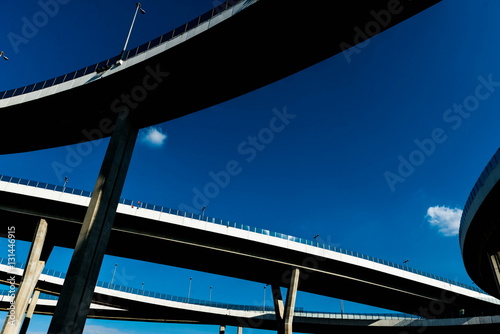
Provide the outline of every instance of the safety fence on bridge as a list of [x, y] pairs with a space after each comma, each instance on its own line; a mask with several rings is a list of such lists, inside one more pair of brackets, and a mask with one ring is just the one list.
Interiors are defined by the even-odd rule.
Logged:
[[[121, 198], [119, 203], [126, 205], [135, 206], [140, 209], [149, 210], [185, 217], [216, 224], [270, 236], [316, 247], [360, 258], [416, 274], [450, 284], [474, 291], [486, 294], [483, 290], [475, 286], [471, 286], [416, 269], [410, 267], [406, 265], [391, 262], [357, 252], [344, 249], [328, 244], [323, 243], [272, 231], [265, 229], [232, 222], [199, 214], [191, 213], [158, 205], [155, 205]], [[0, 181], [24, 185], [32, 187], [41, 188], [91, 198], [92, 192], [70, 188], [63, 186], [59, 186], [47, 183], [13, 177], [0, 175]]]

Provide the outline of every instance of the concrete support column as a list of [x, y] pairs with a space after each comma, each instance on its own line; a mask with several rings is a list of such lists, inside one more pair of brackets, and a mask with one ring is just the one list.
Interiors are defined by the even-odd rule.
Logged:
[[287, 292], [286, 305], [284, 305], [280, 287], [276, 285], [272, 285], [273, 297], [278, 333], [281, 334], [292, 334], [292, 328], [295, 305], [296, 301], [296, 297], [300, 275], [300, 270], [296, 268], [292, 270], [292, 273], [290, 283], [290, 285]]
[[295, 268], [292, 272], [291, 282], [287, 292], [287, 297], [285, 309], [284, 322], [284, 334], [292, 334], [292, 329], [294, 313], [295, 306], [296, 302], [296, 298], [298, 286], [299, 281], [300, 273], [299, 269]]
[[491, 267], [493, 272], [493, 275], [495, 279], [497, 289], [500, 294], [500, 252], [494, 253], [489, 255]]
[[35, 308], [39, 298], [40, 292], [39, 290], [35, 290], [28, 308], [26, 316], [24, 320], [20, 331], [19, 334], [26, 334], [31, 320], [34, 313]]
[[40, 260], [40, 255], [42, 251], [45, 238], [47, 231], [47, 223], [45, 220], [41, 219], [37, 227], [30, 250], [27, 265], [20, 283], [19, 288], [14, 298], [15, 312], [15, 316], [13, 320], [8, 313], [2, 329], [2, 334], [17, 334], [21, 326], [23, 318], [28, 306], [29, 302], [44, 266], [45, 262]]
[[283, 330], [284, 312], [284, 305], [282, 296], [280, 286], [274, 285], [274, 284], [270, 287], [272, 287], [272, 292], [275, 311], [275, 315], [277, 324], [278, 332], [279, 333], [281, 334]]
[[52, 334], [82, 334], [104, 255], [109, 239], [117, 208], [136, 140], [138, 131], [133, 125], [127, 111], [119, 115], [103, 161], [90, 203], [86, 213], [62, 289], [48, 332]]
[[237, 334], [243, 334], [243, 328], [242, 327], [238, 327], [237, 330]]
[[225, 325], [221, 325], [219, 330], [219, 334], [225, 334], [226, 328], [226, 326]]

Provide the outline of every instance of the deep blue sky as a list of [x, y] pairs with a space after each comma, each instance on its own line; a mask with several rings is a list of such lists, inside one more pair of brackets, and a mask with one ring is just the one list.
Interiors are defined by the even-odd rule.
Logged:
[[[472, 285], [463, 267], [454, 224], [476, 179], [498, 147], [500, 96], [500, 23], [498, 19], [500, 5], [497, 1], [445, 0], [436, 6], [366, 42], [353, 53], [341, 54], [285, 79], [241, 97], [182, 118], [159, 125], [155, 130], [166, 135], [166, 140], [155, 146], [143, 136], [138, 140], [122, 197], [175, 208], [189, 206], [200, 209], [194, 202], [196, 191], [204, 192], [213, 174], [225, 169], [229, 161], [236, 161], [241, 170], [228, 183], [206, 198], [206, 215], [306, 238], [320, 234], [320, 241], [398, 263], [408, 259], [412, 267]], [[0, 59], [0, 91], [51, 78], [117, 55], [122, 48], [134, 10], [135, 1], [72, 1], [59, 6], [58, 11], [20, 44], [12, 43], [13, 35], [22, 36], [22, 27], [42, 10], [39, 4], [4, 3], [1, 13], [0, 49], [11, 59], [7, 62]], [[116, 262], [126, 285], [140, 287], [143, 281], [149, 290], [181, 295], [187, 294], [189, 277], [193, 277], [192, 298], [208, 299], [209, 286], [213, 286], [213, 301], [262, 305], [263, 285], [173, 268], [106, 257], [99, 279], [109, 281]], [[207, 0], [164, 1], [151, 0], [141, 2], [148, 13], [138, 18], [130, 43], [131, 48], [154, 38], [213, 7], [217, 3]], [[68, 153], [78, 148], [74, 146], [0, 157], [0, 174], [62, 185], [62, 175], [53, 168], [58, 164], [67, 164]], [[172, 333], [213, 333], [217, 327], [200, 327], [89, 321], [88, 333], [153, 333], [170, 328]], [[65, 174], [72, 188], [92, 190], [107, 142], [103, 140], [94, 144], [92, 151]], [[297, 306], [326, 311], [339, 311], [338, 300], [299, 294]], [[48, 268], [66, 271], [71, 252], [59, 249], [49, 261]], [[286, 123], [276, 123], [280, 131], [268, 132], [274, 116], [285, 111], [289, 116]], [[33, 333], [45, 331], [50, 318], [37, 316], [32, 326]], [[3, 124], [20, 128], [17, 140], [37, 140], [23, 131], [22, 124]], [[372, 311], [367, 307], [346, 303], [345, 312]], [[260, 142], [253, 144], [251, 138], [260, 136]]]

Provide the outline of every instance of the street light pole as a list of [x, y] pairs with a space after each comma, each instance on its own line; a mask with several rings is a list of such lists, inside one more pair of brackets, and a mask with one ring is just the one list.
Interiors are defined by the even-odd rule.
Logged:
[[133, 29], [138, 11], [140, 10], [142, 14], [146, 14], [145, 10], [141, 8], [141, 3], [136, 3], [136, 8], [130, 28], [122, 51], [120, 56], [120, 60], [123, 60], [123, 58], [125, 54], [131, 34], [131, 33]]
[[316, 246], [319, 246], [319, 244], [317, 240], [317, 238], [321, 235], [317, 234], [314, 236], [314, 238], [316, 242]]
[[266, 284], [264, 287], [263, 305], [263, 310], [265, 313], [266, 303], [266, 289], [269, 284]]
[[192, 277], [190, 277], [189, 285], [188, 290], [188, 296], [187, 298], [189, 303], [191, 290], [192, 281]]
[[112, 277], [111, 282], [110, 284], [113, 285], [115, 275], [118, 264], [116, 263], [115, 263]]

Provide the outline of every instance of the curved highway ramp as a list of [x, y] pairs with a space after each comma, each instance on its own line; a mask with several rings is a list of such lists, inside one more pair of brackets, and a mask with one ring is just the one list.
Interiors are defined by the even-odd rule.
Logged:
[[331, 1], [323, 0], [310, 2], [282, 0], [229, 0], [157, 38], [126, 52], [123, 58], [116, 56], [63, 75], [23, 87], [19, 87], [0, 93], [0, 112], [4, 124], [20, 124], [25, 132], [38, 140], [12, 141], [17, 133], [16, 127], [5, 127], [0, 133], [0, 143], [9, 143], [0, 147], [0, 154], [14, 153], [67, 145], [109, 136], [113, 131], [115, 119], [121, 110], [139, 116], [134, 119], [135, 126], [141, 128], [168, 121], [218, 104], [265, 86], [331, 57], [415, 15], [439, 2], [439, 0], [397, 1], [377, 0], [366, 1], [354, 0]]

